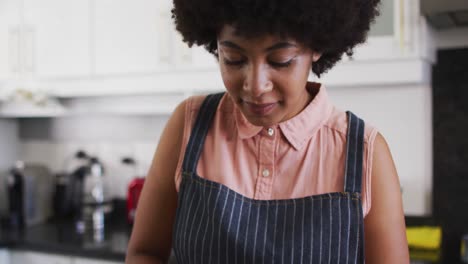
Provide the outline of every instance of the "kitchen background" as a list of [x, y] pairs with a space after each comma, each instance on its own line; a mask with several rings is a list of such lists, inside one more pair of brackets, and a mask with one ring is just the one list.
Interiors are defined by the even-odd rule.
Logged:
[[[0, 182], [5, 181], [16, 160], [47, 166], [52, 173], [69, 172], [75, 167], [69, 161], [80, 149], [90, 155], [98, 157], [104, 168], [104, 183], [110, 197], [118, 201], [126, 201], [129, 183], [137, 176], [145, 176], [163, 128], [175, 106], [187, 96], [224, 90], [214, 57], [201, 48], [184, 46], [170, 19], [171, 0], [42, 0], [0, 0], [0, 176]], [[456, 153], [438, 151], [441, 142], [438, 138], [450, 138], [457, 125], [466, 120], [466, 109], [455, 103], [450, 89], [455, 86], [462, 92], [467, 80], [453, 77], [447, 71], [465, 77], [468, 67], [452, 68], [453, 62], [458, 59], [457, 66], [468, 58], [468, 2], [461, 0], [440, 1], [434, 0], [382, 0], [381, 15], [372, 29], [368, 42], [357, 48], [353, 59], [346, 58], [320, 80], [327, 86], [332, 99], [341, 109], [350, 109], [378, 128], [388, 141], [399, 173], [403, 194], [404, 209], [409, 221], [445, 226], [443, 244], [447, 249], [438, 252], [439, 263], [456, 263], [460, 260], [461, 235], [468, 230], [458, 223], [456, 230], [449, 230], [452, 223], [443, 216], [451, 213], [451, 219], [468, 220], [455, 201], [468, 201], [466, 174], [455, 179], [445, 175], [455, 172], [439, 161], [448, 155], [461, 166], [467, 148], [458, 147]], [[0, 263], [53, 263], [92, 263], [123, 262], [127, 233], [123, 233], [117, 253], [108, 257], [95, 248], [85, 252], [69, 248], [47, 251], [36, 242], [14, 236], [2, 244], [0, 232]], [[8, 216], [7, 186], [0, 184], [0, 216]], [[439, 126], [440, 122], [453, 116], [454, 111], [460, 114], [448, 128]], [[122, 163], [124, 156], [136, 160], [136, 168]], [[459, 185], [462, 191], [453, 196], [453, 185]], [[444, 90], [446, 100], [438, 100], [443, 93], [435, 93]], [[441, 79], [448, 79], [454, 82], [434, 82]], [[437, 115], [438, 108], [442, 111], [448, 115]], [[7, 241], [16, 241], [17, 248]], [[107, 244], [99, 248], [113, 248]]]

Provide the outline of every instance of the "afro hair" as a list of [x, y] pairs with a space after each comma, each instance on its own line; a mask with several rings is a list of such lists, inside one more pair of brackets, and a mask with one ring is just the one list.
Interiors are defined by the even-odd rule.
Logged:
[[351, 57], [353, 53], [353, 48], [357, 45], [365, 42], [371, 24], [379, 13], [380, 0], [173, 0], [174, 5], [172, 13], [176, 28], [181, 34], [183, 39], [190, 47], [194, 45], [203, 46], [211, 53], [217, 56], [217, 37], [224, 25], [230, 25], [234, 27], [237, 34], [248, 38], [264, 34], [270, 34], [292, 38], [318, 52], [322, 53], [321, 58], [312, 65], [312, 71], [318, 76], [332, 68], [342, 57], [344, 53]]

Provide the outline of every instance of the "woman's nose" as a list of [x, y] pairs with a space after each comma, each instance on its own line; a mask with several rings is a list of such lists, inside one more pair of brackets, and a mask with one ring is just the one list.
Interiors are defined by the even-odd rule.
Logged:
[[272, 91], [273, 85], [269, 77], [269, 72], [260, 65], [257, 66], [253, 66], [247, 67], [247, 71], [245, 79], [243, 89], [254, 97], [259, 97], [263, 94]]

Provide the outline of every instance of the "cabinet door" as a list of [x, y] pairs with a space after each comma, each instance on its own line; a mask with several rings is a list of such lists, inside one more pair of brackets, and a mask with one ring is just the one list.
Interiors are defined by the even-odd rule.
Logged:
[[19, 33], [20, 15], [19, 0], [0, 0], [0, 80], [3, 80], [12, 78], [19, 74], [19, 44], [20, 38]]
[[95, 25], [93, 34], [95, 42], [95, 73], [100, 75], [115, 74], [144, 73], [152, 73], [159, 70], [168, 68], [170, 64], [171, 53], [170, 36], [170, 6], [166, 4], [166, 0], [162, 1], [146, 0], [100, 0], [94, 2], [95, 8]]
[[215, 56], [211, 54], [203, 47], [198, 46], [194, 45], [190, 49], [187, 44], [182, 41], [182, 37], [179, 32], [173, 29], [173, 38], [175, 50], [174, 51], [174, 55], [175, 65], [177, 69], [186, 70], [218, 70], [218, 65]]
[[124, 261], [120, 262], [111, 261], [101, 260], [92, 259], [82, 258], [74, 258], [73, 263], [71, 264], [124, 264]]
[[371, 28], [369, 34], [371, 36], [389, 36], [394, 35], [394, 31], [395, 23], [394, 21], [395, 17], [395, 0], [382, 0], [380, 6], [380, 15], [376, 19], [375, 23], [371, 25]]
[[72, 260], [70, 257], [55, 255], [23, 251], [12, 251], [11, 254], [11, 259], [10, 257], [11, 263], [9, 264], [72, 264]]
[[25, 73], [36, 77], [61, 77], [89, 75], [90, 71], [90, 40], [89, 36], [90, 28], [90, 0], [82, 0], [78, 1], [72, 0], [24, 0], [24, 18], [22, 46], [23, 55], [22, 60]]
[[219, 67], [217, 60], [215, 56], [207, 51], [204, 47], [194, 46], [193, 45], [192, 50], [193, 64], [195, 68], [204, 69], [214, 70], [218, 70], [218, 65]]

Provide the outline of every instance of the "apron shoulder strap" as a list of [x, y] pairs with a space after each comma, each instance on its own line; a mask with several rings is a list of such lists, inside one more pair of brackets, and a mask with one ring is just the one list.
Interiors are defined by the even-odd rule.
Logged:
[[363, 162], [364, 129], [365, 124], [363, 120], [359, 118], [351, 112], [347, 111], [348, 122], [347, 141], [346, 152], [345, 175], [345, 192], [361, 193]]
[[208, 95], [204, 100], [200, 108], [185, 151], [184, 159], [182, 167], [183, 171], [191, 174], [196, 173], [196, 169], [201, 152], [203, 148], [204, 143], [207, 133], [217, 109], [217, 107], [221, 99], [225, 92], [214, 94]]

